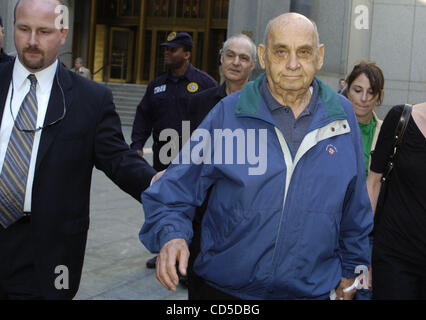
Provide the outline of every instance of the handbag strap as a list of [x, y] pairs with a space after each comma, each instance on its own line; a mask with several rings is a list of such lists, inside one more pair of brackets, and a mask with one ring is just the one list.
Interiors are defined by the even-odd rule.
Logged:
[[388, 179], [391, 172], [394, 166], [394, 160], [399, 146], [401, 142], [409, 122], [411, 116], [412, 110], [412, 105], [406, 104], [405, 103], [404, 108], [394, 134], [393, 152], [390, 156], [386, 171], [383, 175], [381, 182], [384, 183]]

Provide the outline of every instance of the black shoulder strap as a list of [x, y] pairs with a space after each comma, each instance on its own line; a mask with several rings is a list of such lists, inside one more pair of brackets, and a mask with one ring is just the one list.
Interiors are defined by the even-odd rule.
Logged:
[[395, 156], [397, 152], [397, 149], [401, 142], [405, 132], [412, 113], [412, 105], [406, 104], [405, 103], [404, 108], [397, 126], [395, 132], [394, 137], [393, 152], [389, 157], [388, 164], [386, 169], [381, 180], [383, 182], [384, 182], [388, 179], [391, 172], [393, 168]]
[[403, 111], [395, 132], [394, 150], [394, 152], [396, 147], [397, 148], [401, 142], [411, 116], [412, 109], [412, 105], [405, 104], [404, 107]]

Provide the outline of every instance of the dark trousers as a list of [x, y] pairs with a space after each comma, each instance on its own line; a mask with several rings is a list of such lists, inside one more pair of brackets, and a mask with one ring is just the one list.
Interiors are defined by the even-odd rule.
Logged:
[[233, 301], [242, 300], [227, 294], [207, 284], [202, 278], [198, 276], [192, 271], [188, 276], [188, 282], [189, 280], [188, 289], [188, 300], [224, 300]]
[[395, 256], [380, 247], [375, 245], [373, 249], [372, 264], [373, 286], [373, 300], [426, 300], [426, 266], [418, 266]]
[[38, 286], [34, 270], [34, 253], [33, 242], [31, 238], [31, 222], [29, 217], [25, 217], [6, 229], [0, 226], [0, 300], [38, 300], [42, 299]]

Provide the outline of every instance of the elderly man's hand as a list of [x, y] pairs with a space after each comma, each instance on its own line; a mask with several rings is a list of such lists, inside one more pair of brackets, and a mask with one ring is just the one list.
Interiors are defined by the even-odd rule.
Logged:
[[335, 288], [336, 294], [336, 300], [353, 300], [354, 296], [356, 292], [356, 289], [354, 289], [348, 292], [343, 292], [344, 289], [351, 287], [355, 280], [356, 279], [352, 279], [344, 278], [342, 276], [341, 281], [336, 289]]
[[177, 286], [179, 283], [179, 279], [176, 268], [176, 262], [179, 261], [179, 271], [181, 275], [186, 276], [186, 269], [188, 265], [189, 253], [188, 246], [185, 239], [173, 239], [165, 244], [161, 250], [157, 258], [156, 263], [156, 276], [158, 280], [165, 288], [169, 290], [176, 291]]

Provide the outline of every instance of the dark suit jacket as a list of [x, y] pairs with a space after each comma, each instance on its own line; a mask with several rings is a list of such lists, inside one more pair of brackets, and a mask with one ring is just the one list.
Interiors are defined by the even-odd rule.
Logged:
[[0, 48], [0, 63], [6, 63], [14, 60], [14, 57], [8, 55], [3, 51], [4, 50]]
[[[94, 166], [102, 171], [123, 190], [139, 201], [142, 191], [148, 187], [155, 171], [126, 144], [122, 134], [120, 120], [115, 108], [110, 90], [67, 70], [60, 65], [58, 73], [58, 79], [64, 93], [66, 105], [66, 116], [61, 122], [43, 130], [36, 162], [32, 198], [32, 239], [35, 256], [35, 271], [42, 295], [49, 299], [69, 299], [74, 297], [79, 287], [89, 225], [89, 205], [92, 171]], [[63, 97], [59, 86], [55, 78], [44, 124], [49, 124], [61, 117], [63, 113]], [[0, 120], [4, 112], [9, 112], [9, 108], [4, 108], [12, 75], [13, 63], [0, 64]], [[70, 290], [57, 290], [54, 285], [55, 279], [58, 275], [53, 272], [58, 265], [68, 266]]]

